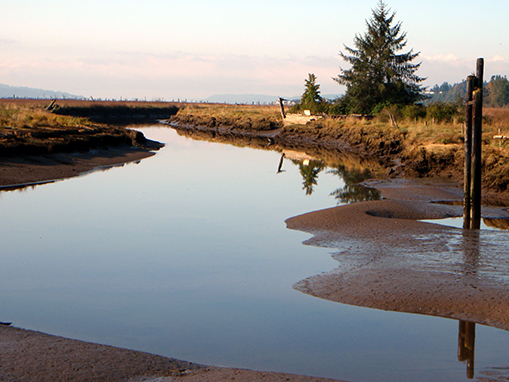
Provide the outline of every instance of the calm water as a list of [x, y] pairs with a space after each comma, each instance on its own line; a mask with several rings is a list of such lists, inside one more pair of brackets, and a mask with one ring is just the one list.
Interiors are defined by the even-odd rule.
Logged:
[[[165, 142], [167, 146], [155, 156], [133, 164], [20, 191], [0, 193], [0, 227], [2, 234], [0, 281], [0, 321], [11, 321], [16, 326], [68, 337], [146, 351], [199, 363], [321, 376], [356, 381], [435, 381], [466, 380], [466, 364], [458, 361], [458, 321], [360, 308], [325, 301], [298, 292], [291, 286], [302, 279], [338, 267], [329, 250], [301, 245], [308, 235], [286, 229], [284, 220], [297, 214], [337, 205], [335, 197], [344, 186], [342, 179], [326, 169], [319, 171], [317, 185], [305, 188], [298, 165], [288, 160], [283, 163], [283, 172], [276, 174], [280, 157], [278, 153], [193, 140], [181, 137], [169, 128], [152, 127], [143, 129], [147, 137]], [[509, 336], [507, 332], [477, 325], [475, 358], [476, 372], [509, 364]]]

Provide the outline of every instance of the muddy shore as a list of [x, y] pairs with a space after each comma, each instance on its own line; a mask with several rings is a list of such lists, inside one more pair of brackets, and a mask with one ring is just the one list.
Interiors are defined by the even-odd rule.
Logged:
[[147, 140], [141, 132], [123, 127], [93, 126], [83, 126], [81, 127], [49, 127], [4, 129], [0, 135], [0, 189], [16, 188], [38, 184], [71, 177], [100, 168], [104, 168], [136, 161], [152, 156], [154, 152], [162, 147], [162, 143]]
[[[461, 189], [449, 181], [425, 180], [387, 180], [367, 182], [381, 191], [384, 199], [379, 201], [357, 203], [304, 214], [287, 220], [287, 228], [304, 231], [314, 235], [304, 243], [334, 249], [333, 258], [339, 262], [339, 267], [295, 283], [294, 288], [304, 293], [337, 302], [378, 309], [430, 315], [463, 320], [509, 330], [509, 302], [507, 273], [509, 268], [506, 258], [506, 250], [509, 243], [509, 235], [504, 231], [468, 230], [420, 221], [423, 220], [462, 217], [461, 194]], [[504, 225], [509, 220], [509, 213], [505, 208], [483, 206], [483, 216]]]
[[[408, 139], [405, 129], [383, 127], [359, 121], [338, 125], [327, 123], [327, 119], [319, 120], [302, 125], [267, 126], [263, 129], [255, 129], [249, 126], [221, 124], [213, 119], [193, 119], [191, 114], [182, 116], [178, 114], [166, 122], [182, 134], [207, 136], [216, 141], [236, 141], [246, 145], [262, 148], [269, 146], [274, 150], [290, 149], [333, 160], [344, 155], [355, 156], [358, 163], [366, 162], [375, 177], [404, 178], [425, 178], [442, 177], [460, 182], [463, 178], [464, 162], [464, 148], [459, 139], [446, 143], [423, 141]], [[509, 181], [507, 177], [509, 158], [507, 150], [489, 145], [490, 137], [486, 136], [483, 148], [483, 166], [482, 181], [487, 190], [494, 192], [509, 201]], [[203, 124], [192, 124], [187, 121], [197, 121]]]
[[274, 382], [285, 381], [308, 382], [314, 381], [321, 382], [333, 381], [328, 379], [299, 376], [281, 373], [261, 372], [239, 369], [211, 367], [141, 352], [63, 338], [38, 332], [0, 325], [0, 381], [10, 382], [29, 381], [35, 382], [60, 381], [79, 382], [83, 381], [110, 382], [115, 381], [146, 382], [150, 381], [165, 382], [177, 381], [204, 382], [229, 380], [241, 382], [256, 381], [267, 381]]

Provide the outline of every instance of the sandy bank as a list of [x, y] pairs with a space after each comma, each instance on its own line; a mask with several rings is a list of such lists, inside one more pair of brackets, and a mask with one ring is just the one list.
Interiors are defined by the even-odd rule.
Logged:
[[164, 382], [177, 381], [202, 382], [227, 380], [240, 382], [255, 381], [296, 381], [300, 382], [323, 381], [333, 381], [328, 379], [299, 376], [281, 373], [259, 372], [247, 370], [210, 367], [141, 352], [79, 341], [53, 336], [38, 332], [0, 325], [0, 381], [42, 381], [71, 381], [75, 382], [86, 381], [153, 381]]
[[[421, 222], [417, 220], [446, 218], [462, 215], [462, 207], [435, 203], [446, 201], [450, 203], [461, 201], [461, 190], [453, 184], [429, 180], [418, 182], [407, 180], [391, 181], [375, 181], [368, 184], [381, 190], [385, 200], [353, 204], [309, 213], [286, 220], [288, 228], [308, 232], [314, 235], [305, 244], [327, 247], [333, 249], [333, 256], [339, 263], [339, 267], [326, 273], [310, 277], [295, 284], [296, 289], [314, 296], [337, 302], [385, 310], [424, 314], [466, 320], [509, 330], [509, 308], [508, 281], [509, 263], [506, 255], [509, 242], [508, 232], [485, 231], [472, 231]], [[484, 207], [483, 216], [508, 218], [508, 213], [503, 208]]]

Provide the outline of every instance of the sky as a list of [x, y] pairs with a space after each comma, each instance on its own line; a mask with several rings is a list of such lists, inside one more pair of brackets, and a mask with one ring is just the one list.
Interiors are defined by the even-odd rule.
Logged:
[[[331, 79], [350, 66], [338, 56], [345, 46], [353, 47], [353, 38], [366, 32], [366, 22], [379, 0], [320, 0], [308, 1], [296, 0], [216, 1], [194, 0], [0, 0], [0, 83], [12, 86], [23, 86], [62, 91], [93, 98], [174, 99], [200, 100], [215, 94], [262, 94], [286, 97], [301, 95], [309, 72], [317, 76], [322, 94], [341, 94], [346, 90]], [[509, 75], [509, 4], [507, 0], [461, 1], [457, 0], [417, 2], [405, 0], [385, 0], [407, 35], [407, 46], [400, 54], [413, 48], [420, 55], [414, 62], [422, 62], [418, 75], [427, 78], [423, 85], [431, 87], [436, 84], [460, 82], [475, 71], [476, 58], [485, 58], [485, 80], [494, 75]]]

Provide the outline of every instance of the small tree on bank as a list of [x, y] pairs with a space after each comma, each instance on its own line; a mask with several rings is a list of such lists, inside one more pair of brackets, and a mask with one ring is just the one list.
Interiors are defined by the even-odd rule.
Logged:
[[309, 73], [308, 78], [305, 82], [305, 90], [301, 98], [299, 109], [304, 110], [309, 110], [313, 113], [317, 113], [322, 111], [323, 100], [320, 94], [320, 85], [316, 83], [317, 77], [313, 73]]
[[385, 3], [381, 0], [378, 4], [378, 8], [372, 11], [372, 19], [366, 21], [368, 31], [362, 36], [355, 35], [354, 44], [355, 48], [345, 47], [346, 52], [351, 55], [340, 52], [340, 56], [353, 66], [347, 70], [341, 69], [341, 73], [334, 80], [347, 88], [346, 93], [341, 102], [344, 112], [369, 114], [378, 106], [379, 110], [383, 105], [394, 104], [411, 104], [424, 98], [422, 94], [423, 88], [419, 85], [424, 79], [415, 74], [421, 64], [415, 64], [411, 63], [420, 53], [413, 53], [413, 49], [406, 53], [396, 54], [407, 45], [406, 33], [402, 32], [400, 22], [393, 26], [395, 13], [391, 14]]

